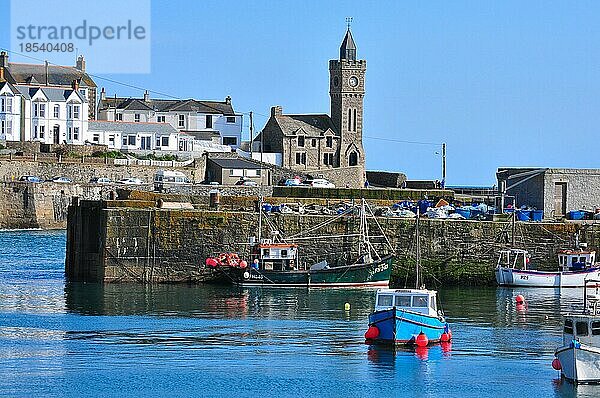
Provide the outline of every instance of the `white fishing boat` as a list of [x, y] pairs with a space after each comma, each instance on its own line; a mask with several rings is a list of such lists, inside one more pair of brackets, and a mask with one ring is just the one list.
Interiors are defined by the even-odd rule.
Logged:
[[599, 286], [600, 280], [588, 280], [584, 289], [584, 307], [581, 313], [564, 315], [563, 344], [555, 352], [555, 358], [552, 364], [553, 368], [561, 371], [561, 376], [574, 383], [600, 383], [600, 291]]
[[551, 287], [555, 288], [570, 287], [582, 287], [587, 279], [600, 279], [600, 269], [595, 262], [595, 251], [585, 250], [583, 243], [578, 249], [568, 250], [562, 250], [558, 252], [558, 271], [546, 271], [536, 270], [530, 263], [530, 256], [526, 250], [516, 249], [508, 249], [500, 251], [495, 273], [497, 283], [502, 286], [537, 287]]

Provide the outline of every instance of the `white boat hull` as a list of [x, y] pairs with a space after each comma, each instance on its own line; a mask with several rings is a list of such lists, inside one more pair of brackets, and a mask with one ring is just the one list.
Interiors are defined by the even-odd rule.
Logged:
[[561, 371], [562, 376], [571, 381], [577, 383], [596, 383], [600, 382], [600, 349], [589, 345], [581, 344], [577, 348], [573, 344], [569, 344], [556, 350], [555, 356], [559, 359], [562, 368]]
[[531, 270], [522, 270], [505, 267], [497, 267], [495, 271], [496, 279], [497, 283], [502, 286], [540, 287], [583, 287], [586, 279], [600, 279], [600, 269], [596, 267], [584, 271], [570, 272], [550, 272]]

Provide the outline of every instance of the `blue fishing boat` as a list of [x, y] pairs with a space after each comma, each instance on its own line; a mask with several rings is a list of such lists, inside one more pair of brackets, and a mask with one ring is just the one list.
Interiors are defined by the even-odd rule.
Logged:
[[445, 319], [442, 311], [438, 309], [437, 291], [425, 289], [421, 282], [419, 239], [419, 218], [417, 214], [416, 223], [415, 243], [416, 251], [416, 284], [415, 289], [381, 289], [377, 291], [374, 311], [369, 316], [369, 328], [365, 334], [366, 344], [395, 344], [416, 345], [422, 347], [434, 343], [451, 341], [452, 334], [448, 324]]

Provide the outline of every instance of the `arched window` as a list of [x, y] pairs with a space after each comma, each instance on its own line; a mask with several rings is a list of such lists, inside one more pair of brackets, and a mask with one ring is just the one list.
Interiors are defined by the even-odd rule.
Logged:
[[354, 166], [358, 165], [358, 154], [354, 151], [350, 153], [349, 158], [349, 166]]

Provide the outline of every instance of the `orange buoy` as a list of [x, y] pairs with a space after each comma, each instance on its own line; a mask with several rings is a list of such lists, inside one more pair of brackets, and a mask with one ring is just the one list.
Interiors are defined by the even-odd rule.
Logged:
[[559, 359], [558, 358], [554, 358], [552, 362], [552, 365], [553, 369], [557, 370], [557, 371], [562, 369], [562, 366]]
[[525, 300], [524, 296], [519, 294], [519, 295], [516, 296], [515, 300], [517, 304], [524, 304], [525, 302]]
[[377, 326], [371, 325], [373, 326], [369, 326], [368, 330], [365, 333], [365, 338], [369, 340], [375, 339], [379, 336], [380, 332]]
[[447, 342], [450, 340], [450, 336], [449, 333], [444, 332], [440, 337], [440, 341], [443, 342]]
[[416, 337], [415, 340], [415, 344], [420, 347], [424, 347], [428, 345], [429, 341], [426, 335], [421, 331]]

